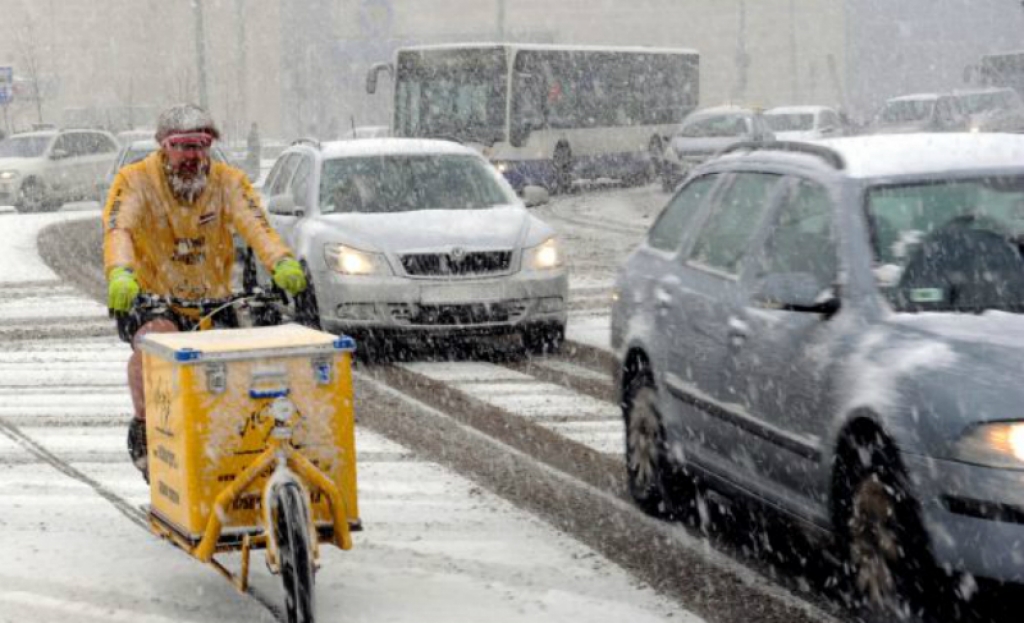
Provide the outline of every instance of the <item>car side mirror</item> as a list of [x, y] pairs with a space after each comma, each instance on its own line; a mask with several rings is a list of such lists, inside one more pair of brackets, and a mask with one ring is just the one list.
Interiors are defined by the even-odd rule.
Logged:
[[769, 274], [762, 279], [755, 291], [753, 298], [758, 307], [773, 309], [821, 314], [828, 318], [839, 310], [840, 301], [834, 287], [829, 286], [823, 287], [815, 276], [809, 273], [797, 272]]
[[50, 159], [55, 160], [59, 160], [67, 158], [71, 155], [67, 150], [61, 149], [54, 149], [50, 154]]
[[289, 194], [282, 194], [271, 197], [267, 203], [267, 209], [269, 213], [282, 216], [287, 216], [300, 217], [304, 215], [304, 211], [302, 207], [296, 205], [293, 197]]

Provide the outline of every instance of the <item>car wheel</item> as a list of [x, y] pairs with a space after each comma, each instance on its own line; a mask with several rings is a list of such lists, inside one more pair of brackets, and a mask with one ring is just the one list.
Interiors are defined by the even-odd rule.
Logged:
[[656, 388], [648, 370], [638, 364], [641, 369], [633, 370], [629, 379], [622, 407], [626, 431], [626, 461], [628, 489], [637, 506], [647, 514], [668, 518], [681, 518], [695, 500], [695, 489], [692, 480], [674, 467], [669, 457], [662, 418], [658, 408]]
[[548, 355], [558, 353], [565, 339], [565, 325], [559, 324], [551, 325], [545, 324], [529, 327], [523, 330], [521, 334], [524, 348], [528, 354], [537, 355]]
[[845, 544], [847, 565], [857, 606], [871, 617], [905, 617], [924, 608], [925, 591], [937, 595], [946, 591], [932, 591], [936, 582], [943, 582], [942, 572], [934, 565], [916, 502], [909, 492], [906, 475], [900, 467], [894, 450], [874, 435], [874, 440], [855, 443], [843, 455], [841, 462], [847, 480], [840, 516], [840, 530]]
[[564, 143], [559, 143], [556, 147], [553, 155], [554, 175], [554, 192], [557, 194], [563, 194], [571, 192], [572, 188], [573, 176], [572, 172], [573, 164], [572, 152], [568, 144]]
[[46, 192], [42, 183], [37, 178], [29, 178], [23, 182], [19, 190], [18, 197], [15, 208], [20, 212], [26, 213], [43, 211], [48, 207], [46, 201]]

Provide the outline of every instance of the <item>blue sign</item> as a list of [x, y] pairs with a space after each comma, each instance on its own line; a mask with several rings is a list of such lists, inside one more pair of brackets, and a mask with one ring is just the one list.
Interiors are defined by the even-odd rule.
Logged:
[[5, 105], [11, 102], [13, 98], [13, 67], [7, 66], [0, 66], [0, 105]]

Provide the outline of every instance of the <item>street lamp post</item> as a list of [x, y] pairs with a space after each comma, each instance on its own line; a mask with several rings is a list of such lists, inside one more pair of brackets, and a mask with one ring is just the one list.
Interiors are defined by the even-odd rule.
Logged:
[[203, 13], [201, 0], [192, 0], [193, 15], [195, 20], [195, 28], [197, 59], [197, 65], [200, 106], [207, 110], [209, 109], [206, 68], [205, 47], [204, 43], [205, 37], [203, 19]]

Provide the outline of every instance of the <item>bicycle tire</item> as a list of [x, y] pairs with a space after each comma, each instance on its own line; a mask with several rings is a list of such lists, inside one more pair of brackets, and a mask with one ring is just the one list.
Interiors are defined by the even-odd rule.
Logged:
[[274, 491], [273, 522], [274, 536], [277, 544], [280, 572], [285, 593], [285, 601], [288, 623], [313, 623], [315, 618], [314, 613], [314, 575], [309, 528], [309, 510], [304, 496], [299, 486], [292, 483], [278, 485]]

